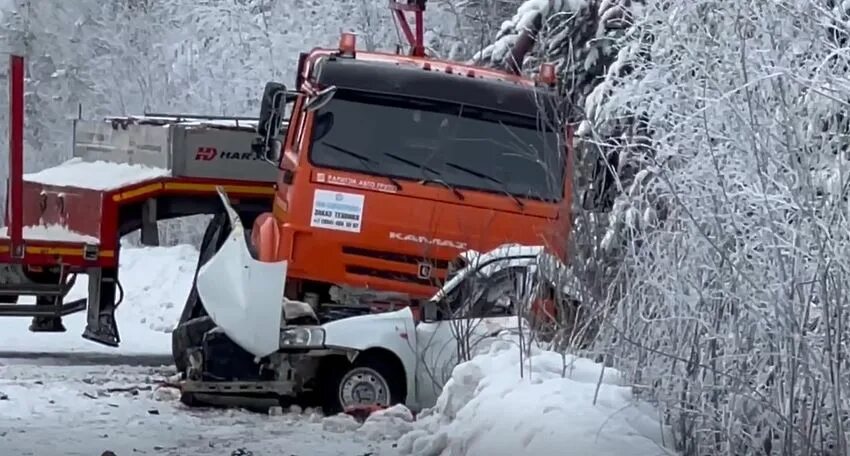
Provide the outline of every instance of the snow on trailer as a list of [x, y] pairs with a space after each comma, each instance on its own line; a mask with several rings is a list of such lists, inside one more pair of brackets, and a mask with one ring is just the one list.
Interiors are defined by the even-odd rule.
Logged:
[[[277, 171], [254, 153], [252, 144], [256, 135], [256, 119], [182, 115], [163, 115], [112, 117], [101, 120], [77, 120], [74, 124], [73, 157], [60, 165], [29, 174], [23, 172], [24, 91], [24, 58], [19, 56], [10, 56], [10, 88], [9, 187], [5, 227], [0, 227], [0, 316], [33, 316], [32, 332], [59, 332], [65, 330], [61, 320], [62, 316], [88, 309], [87, 325], [82, 337], [110, 346], [121, 343], [114, 317], [115, 306], [123, 299], [118, 273], [120, 237], [140, 228], [143, 244], [158, 245], [157, 220], [222, 211], [217, 192], [218, 187], [226, 189], [238, 211], [248, 214], [259, 213], [270, 205]], [[65, 303], [64, 298], [73, 285], [76, 274], [88, 275], [88, 298]], [[20, 296], [35, 296], [35, 305], [16, 304]]]

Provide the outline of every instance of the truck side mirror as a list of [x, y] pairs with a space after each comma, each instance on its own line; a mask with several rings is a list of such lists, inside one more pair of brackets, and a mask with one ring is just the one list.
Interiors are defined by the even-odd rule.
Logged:
[[276, 165], [280, 159], [282, 143], [279, 137], [281, 128], [285, 114], [285, 108], [287, 100], [287, 90], [284, 84], [273, 82], [268, 82], [265, 87], [261, 105], [260, 115], [257, 132], [260, 137], [261, 142], [255, 144], [253, 148], [255, 153], [261, 158]]

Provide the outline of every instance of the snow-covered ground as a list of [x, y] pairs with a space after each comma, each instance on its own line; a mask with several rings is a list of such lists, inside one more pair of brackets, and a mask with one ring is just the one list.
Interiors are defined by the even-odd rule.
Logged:
[[[180, 404], [173, 389], [159, 387], [155, 382], [172, 373], [169, 369], [157, 367], [57, 365], [52, 359], [19, 361], [0, 360], [0, 390], [7, 398], [0, 401], [0, 455], [63, 456], [98, 456], [108, 449], [119, 456], [140, 455], [207, 455], [228, 456], [241, 449], [256, 456], [276, 456], [280, 455], [319, 456], [381, 454], [380, 445], [353, 431], [327, 432], [321, 416], [310, 413], [273, 416], [234, 410], [213, 410], [189, 409]], [[391, 444], [384, 443], [383, 447], [391, 450]]]
[[[348, 426], [338, 426], [335, 421], [323, 422], [319, 415], [310, 413], [269, 416], [237, 410], [230, 411], [190, 409], [179, 403], [175, 389], [160, 387], [159, 382], [175, 373], [170, 364], [170, 332], [177, 320], [191, 285], [198, 253], [193, 246], [179, 246], [166, 248], [122, 248], [120, 276], [126, 295], [116, 314], [122, 339], [120, 348], [106, 347], [81, 338], [86, 316], [80, 313], [65, 318], [66, 333], [29, 333], [27, 318], [0, 319], [0, 455], [67, 456], [97, 456], [109, 449], [119, 456], [139, 454], [174, 455], [230, 455], [243, 449], [255, 455], [339, 455], [392, 454], [392, 443], [371, 441]], [[81, 275], [69, 299], [85, 296], [87, 282]]]
[[[240, 448], [255, 456], [272, 455], [475, 455], [644, 456], [665, 455], [661, 427], [651, 407], [633, 403], [629, 388], [619, 385], [617, 373], [584, 359], [567, 359], [567, 371], [559, 354], [534, 349], [520, 377], [520, 356], [514, 339], [497, 340], [483, 354], [457, 367], [434, 409], [423, 412], [416, 420], [401, 406], [374, 415], [361, 425], [348, 416], [323, 418], [312, 412], [268, 416], [235, 410], [223, 411], [188, 409], [177, 401], [176, 390], [160, 387], [159, 382], [175, 372], [170, 365], [170, 332], [177, 320], [192, 280], [198, 251], [190, 245], [166, 248], [123, 248], [120, 275], [126, 295], [116, 314], [123, 342], [116, 350], [80, 338], [85, 324], [83, 313], [67, 317], [65, 334], [33, 334], [27, 330], [29, 319], [0, 319], [0, 454], [41, 455], [98, 455], [109, 449], [119, 456], [135, 454], [178, 455], [238, 455]], [[82, 276], [70, 298], [83, 297], [87, 285]]]

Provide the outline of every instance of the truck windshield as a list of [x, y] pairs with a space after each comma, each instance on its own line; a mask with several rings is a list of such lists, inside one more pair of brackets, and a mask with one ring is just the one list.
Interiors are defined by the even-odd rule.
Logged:
[[317, 113], [310, 155], [312, 165], [401, 179], [420, 180], [439, 180], [454, 188], [478, 190], [548, 201], [558, 201], [563, 198], [564, 150], [558, 134], [533, 115], [523, 116], [486, 110], [476, 107], [445, 102], [380, 95], [340, 89], [331, 101]]

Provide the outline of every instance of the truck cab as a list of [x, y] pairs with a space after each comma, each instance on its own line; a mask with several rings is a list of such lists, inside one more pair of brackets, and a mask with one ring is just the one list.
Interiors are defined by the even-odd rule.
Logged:
[[262, 131], [267, 139], [260, 152], [280, 168], [272, 211], [256, 218], [250, 239], [260, 261], [287, 261], [286, 298], [339, 304], [340, 296], [362, 296], [364, 291], [380, 290], [413, 302], [430, 297], [448, 277], [452, 259], [468, 249], [486, 251], [508, 242], [547, 246], [562, 258], [566, 256], [565, 234], [570, 230], [571, 171], [569, 143], [552, 87], [546, 82], [494, 71], [411, 56], [357, 52], [353, 35], [343, 34], [338, 49], [317, 49], [300, 56], [296, 91], [287, 91], [282, 84], [270, 83], [263, 106], [274, 106], [274, 97], [291, 105], [289, 120], [270, 115], [271, 107], [262, 113], [260, 123], [289, 121], [285, 136], [274, 138], [274, 126]]
[[[405, 403], [413, 407], [431, 402], [454, 365], [468, 355], [468, 345], [454, 343], [448, 351], [433, 352], [428, 341], [456, 342], [455, 324], [472, 325], [476, 338], [493, 336], [498, 318], [516, 321], [516, 306], [488, 306], [500, 315], [483, 313], [479, 298], [499, 289], [514, 295], [519, 282], [507, 277], [493, 287], [466, 287], [481, 277], [486, 254], [505, 244], [537, 246], [534, 254], [498, 254], [504, 267], [519, 261], [527, 270], [541, 252], [564, 262], [570, 224], [572, 165], [571, 139], [554, 86], [554, 67], [543, 65], [536, 79], [424, 57], [419, 39], [415, 56], [358, 52], [354, 35], [343, 34], [337, 49], [316, 49], [300, 56], [295, 91], [273, 81], [265, 86], [254, 152], [278, 168], [273, 207], [250, 222], [241, 219], [225, 188], [218, 189], [232, 228], [215, 253], [199, 267], [196, 279], [197, 298], [208, 314], [180, 325], [174, 332], [187, 335], [174, 351], [189, 354], [183, 393], [219, 396], [240, 391], [291, 397], [318, 391], [326, 411], [335, 412], [351, 405]], [[413, 0], [415, 11], [421, 12], [422, 0]]]

